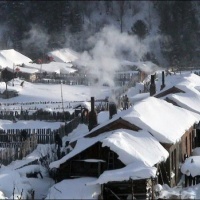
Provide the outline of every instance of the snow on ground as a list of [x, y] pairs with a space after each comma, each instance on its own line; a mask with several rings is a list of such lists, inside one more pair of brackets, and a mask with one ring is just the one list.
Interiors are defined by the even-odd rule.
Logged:
[[48, 128], [52, 130], [56, 130], [56, 129], [60, 128], [61, 125], [64, 125], [64, 122], [48, 122], [37, 120], [22, 120], [15, 122], [8, 120], [0, 120], [0, 129], [4, 130], [11, 129], [21, 129], [48, 129]]
[[[67, 199], [65, 198], [74, 199], [97, 199], [100, 192], [100, 186], [90, 184], [102, 180], [88, 177], [70, 180], [65, 180], [55, 185], [53, 180], [49, 177], [45, 168], [41, 166], [31, 164], [30, 166], [25, 166], [37, 160], [51, 152], [53, 157], [52, 146], [50, 145], [38, 145], [36, 150], [27, 156], [22, 160], [13, 161], [9, 166], [1, 166], [0, 171], [0, 198], [5, 199], [13, 199], [13, 192], [15, 199], [19, 199], [21, 195], [24, 197], [30, 196], [32, 190], [35, 190], [35, 199]], [[61, 85], [57, 84], [46, 85], [40, 84], [34, 84], [25, 82], [23, 87], [19, 86], [22, 80], [16, 79], [13, 87], [12, 84], [8, 85], [8, 89], [13, 89], [19, 91], [19, 96], [11, 99], [1, 99], [1, 108], [6, 108], [5, 104], [14, 104], [21, 103], [32, 102], [36, 104], [33, 106], [39, 106], [36, 102], [46, 107], [47, 106], [40, 103], [45, 101], [50, 102], [61, 102]], [[113, 88], [92, 86], [75, 85], [71, 86], [62, 84], [62, 88], [64, 101], [89, 101], [91, 96], [93, 96], [97, 99], [104, 99], [111, 94]], [[182, 195], [182, 199], [195, 197], [196, 199], [200, 198], [200, 183], [198, 185], [186, 188], [178, 187], [174, 188], [170, 188], [166, 185], [162, 186], [162, 190], [160, 192], [160, 197], [164, 197], [166, 198], [172, 195]], [[176, 84], [184, 83], [194, 88], [198, 91], [200, 90], [200, 77], [191, 75], [188, 73], [181, 73], [183, 74], [169, 75], [166, 78], [166, 89]], [[7, 129], [6, 128], [38, 126], [44, 127], [45, 126], [52, 127], [59, 126], [59, 124], [41, 124], [37, 121], [33, 122], [24, 122], [24, 121], [13, 123], [1, 120], [1, 128]], [[88, 126], [81, 124], [74, 131], [67, 136], [63, 138], [63, 142], [75, 140], [77, 138], [88, 133]], [[138, 84], [135, 88], [131, 88], [128, 92], [129, 97], [139, 101], [148, 97], [149, 93], [139, 95], [139, 91], [143, 88], [144, 84]], [[16, 61], [14, 57], [18, 54], [12, 50], [10, 52], [12, 55], [8, 63], [12, 67], [13, 63], [18, 64], [29, 62], [30, 61], [23, 57]], [[38, 174], [38, 178], [28, 178], [24, 175], [28, 173], [37, 171], [40, 170], [43, 176], [43, 180]], [[108, 114], [107, 112], [99, 114], [98, 119], [99, 123], [105, 123], [108, 118]], [[60, 58], [56, 61], [63, 62], [70, 62], [76, 59], [76, 57], [70, 57], [66, 60], [61, 59], [57, 53], [51, 55], [55, 55], [53, 59]], [[3, 67], [7, 65], [6, 60], [6, 55], [0, 51], [0, 64]], [[156, 80], [157, 90], [160, 91], [161, 79]], [[2, 93], [5, 89], [5, 83], [0, 83], [0, 90]], [[50, 110], [52, 105], [48, 104]], [[140, 171], [141, 175], [145, 174]], [[113, 174], [106, 174], [110, 176]]]
[[101, 191], [101, 189], [100, 185], [87, 185], [86, 183], [92, 182], [92, 181], [96, 180], [96, 178], [86, 177], [82, 178], [74, 179], [67, 180], [64, 180], [59, 183], [56, 184], [50, 188], [47, 196], [46, 199], [98, 199], [98, 197]]
[[[38, 145], [36, 149], [22, 160], [18, 160], [14, 161], [9, 165], [8, 166], [4, 166], [2, 165], [0, 169], [0, 199], [4, 199], [6, 198], [11, 199], [16, 198], [14, 199], [18, 199], [22, 196], [23, 199], [30, 197], [32, 190], [35, 190], [35, 199], [41, 199], [45, 197], [46, 197], [49, 186], [50, 188], [54, 183], [54, 181], [48, 176], [47, 169], [43, 167], [40, 165], [27, 165], [29, 164], [40, 159], [41, 157], [45, 156], [49, 153], [52, 148], [51, 146], [47, 144], [48, 145]], [[41, 177], [33, 179], [34, 178], [27, 178], [26, 175], [28, 173], [37, 172], [40, 171], [43, 176], [43, 180]], [[13, 198], [13, 194], [14, 192], [14, 196]]]
[[182, 165], [181, 167], [181, 171], [182, 173], [187, 175], [188, 176], [192, 175], [190, 176], [194, 177], [198, 175], [200, 175], [200, 156], [192, 156], [188, 158], [186, 158], [186, 159]]
[[55, 150], [54, 147], [54, 145], [47, 144], [43, 145], [44, 144], [38, 144], [36, 149], [31, 153], [21, 160], [16, 160], [12, 162], [7, 166], [2, 166], [3, 169], [4, 167], [11, 170], [15, 170], [20, 168], [26, 165], [28, 165], [28, 164], [40, 159], [40, 158], [45, 156], [49, 154], [50, 155], [51, 155], [53, 159], [54, 154], [53, 150]]
[[[57, 101], [61, 102], [62, 98], [61, 97], [61, 85], [59, 84], [35, 84], [28, 82], [25, 81], [23, 87], [20, 86], [22, 80], [18, 79], [15, 79], [14, 86], [11, 85], [13, 84], [8, 85], [8, 89], [11, 90], [16, 90], [19, 92], [19, 96], [9, 99], [1, 99], [1, 102], [4, 103], [29, 102], [52, 101]], [[68, 85], [62, 84], [63, 101], [90, 101], [92, 95], [96, 99], [104, 99], [108, 96], [109, 96], [113, 88], [111, 88], [104, 86], [95, 86], [73, 85]], [[6, 88], [5, 83], [1, 82], [0, 85], [0, 91], [3, 92]]]

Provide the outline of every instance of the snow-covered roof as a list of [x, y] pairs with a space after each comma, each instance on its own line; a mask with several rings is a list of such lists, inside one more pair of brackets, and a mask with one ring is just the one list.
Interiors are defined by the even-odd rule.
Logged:
[[63, 48], [65, 49], [61, 49], [53, 51], [48, 53], [48, 55], [53, 57], [55, 61], [59, 62], [63, 62], [68, 63], [72, 62], [78, 59], [79, 55], [79, 54], [71, 49], [67, 48]]
[[146, 72], [148, 74], [150, 74], [156, 72], [157, 70], [161, 70], [161, 68], [157, 65], [154, 63], [150, 61], [140, 62], [136, 62], [125, 60], [124, 60], [120, 62], [122, 66], [135, 66], [138, 72], [138, 70], [140, 70]]
[[135, 103], [144, 99], [150, 96], [150, 94], [148, 93], [139, 93], [141, 94], [137, 94], [132, 97], [129, 97], [129, 102], [131, 102], [132, 104], [136, 104]]
[[138, 69], [148, 74], [151, 74], [156, 72], [157, 71], [162, 70], [159, 66], [154, 63], [150, 61], [146, 61], [144, 62], [137, 62], [136, 64], [138, 67]]
[[[168, 143], [170, 144], [175, 143], [180, 140], [182, 136], [190, 127], [196, 123], [199, 123], [200, 115], [182, 108], [173, 105], [173, 104], [169, 103], [164, 100], [153, 97], [149, 97], [137, 103], [128, 109], [121, 112], [116, 115], [114, 115], [112, 119], [106, 122], [101, 124], [93, 129], [87, 134], [89, 134], [100, 128], [101, 128], [119, 119], [120, 118], [133, 124], [149, 132], [162, 143]], [[182, 117], [186, 115], [188, 117]]]
[[99, 124], [100, 124], [107, 121], [107, 119], [108, 121], [110, 116], [109, 111], [100, 111], [102, 112], [98, 113], [97, 118]]
[[[135, 124], [143, 129], [151, 132], [160, 142], [165, 143], [176, 143], [182, 136], [194, 123], [198, 123], [200, 119], [200, 115], [198, 115], [185, 109], [180, 108], [164, 101], [153, 97], [149, 97], [138, 103], [128, 110], [126, 115], [124, 115], [123, 119]], [[188, 116], [183, 118], [182, 116]]]
[[18, 52], [13, 49], [8, 49], [10, 50], [1, 50], [0, 53], [0, 64], [3, 68], [7, 66], [12, 68], [13, 64], [17, 65], [30, 62], [32, 61], [31, 59]]
[[168, 99], [173, 100], [177, 105], [186, 109], [197, 113], [200, 114], [200, 109], [199, 111], [200, 103], [200, 92], [194, 88], [193, 88], [186, 86], [182, 86], [180, 85], [176, 87], [184, 91], [186, 93], [182, 93], [170, 94], [165, 97], [170, 98]]
[[123, 168], [114, 170], [105, 171], [100, 175], [98, 179], [92, 182], [87, 183], [87, 185], [103, 184], [106, 183], [114, 181], [127, 181], [131, 179], [133, 180], [146, 179], [156, 177], [157, 168], [155, 167], [151, 167], [147, 166], [143, 163], [137, 162], [135, 162], [128, 165]]
[[[58, 62], [51, 62], [47, 64], [40, 64], [32, 63], [33, 61], [29, 58], [14, 50], [15, 49], [11, 49], [9, 50], [4, 50], [0, 51], [0, 66], [3, 68], [7, 67], [12, 71], [16, 69], [17, 67], [19, 68], [21, 72], [30, 73], [34, 73], [40, 71], [40, 69], [43, 73], [44, 71], [52, 73], [55, 72], [59, 74], [61, 73], [64, 74], [68, 74], [76, 72], [77, 70], [72, 68], [73, 65], [70, 62], [76, 59], [77, 54], [71, 50], [69, 49], [64, 49], [58, 50], [54, 52], [51, 52], [53, 57], [53, 54], [62, 56], [62, 59], [66, 58], [63, 64], [60, 59], [56, 59], [54, 60]], [[25, 67], [21, 67], [18, 65], [22, 65], [23, 63]]]
[[29, 63], [25, 63], [25, 66], [29, 68], [36, 69], [43, 72], [45, 71], [49, 73], [51, 73], [55, 72], [59, 74], [66, 74], [73, 73], [77, 71], [76, 69], [70, 68], [73, 66], [69, 63], [65, 63], [55, 62], [51, 62], [47, 64], [43, 64]]
[[[200, 114], [199, 108], [200, 106], [200, 87], [199, 89], [200, 81], [200, 77], [197, 75], [192, 73], [188, 74], [188, 73], [181, 77], [180, 74], [176, 80], [173, 74], [173, 76], [169, 76], [169, 78], [173, 77], [176, 82], [177, 82], [175, 86], [179, 89], [183, 91], [183, 92], [172, 94], [172, 93], [165, 96], [163, 96], [163, 98], [167, 98], [173, 101], [178, 105], [189, 110]], [[161, 93], [169, 89], [170, 85], [171, 86], [173, 85], [169, 83], [167, 79], [167, 85], [169, 85], [160, 92]], [[178, 79], [178, 83], [177, 81]]]
[[11, 61], [6, 59], [1, 53], [0, 55], [0, 65], [2, 68], [2, 69], [7, 67], [12, 68], [13, 68], [13, 62], [11, 62]]
[[[25, 67], [20, 67], [18, 66], [14, 68], [15, 71], [17, 67], [19, 69], [19, 73], [20, 72], [31, 74], [35, 73], [39, 71], [38, 69], [34, 69]], [[11, 67], [10, 69], [12, 70]]]
[[[135, 162], [143, 163], [147, 166], [152, 166], [162, 161], [166, 160], [168, 156], [168, 152], [161, 146], [159, 142], [146, 131], [141, 131], [137, 132], [130, 130], [122, 129], [118, 129], [118, 130], [106, 132], [92, 138], [85, 138], [83, 137], [78, 140], [76, 145], [74, 149], [68, 154], [61, 159], [50, 164], [50, 168], [59, 167], [63, 163], [74, 156], [96, 143], [101, 141], [103, 147], [107, 146], [119, 156], [118, 158], [126, 165]], [[148, 146], [148, 149], [145, 147]]]
[[[166, 76], [166, 72], [165, 75], [165, 87], [160, 92], [161, 83], [162, 85], [162, 76], [161, 72], [157, 72], [156, 75], [157, 77], [155, 82], [156, 86], [156, 90], [157, 90], [155, 95], [156, 95], [165, 91], [173, 87], [174, 86], [178, 88], [184, 86], [186, 86], [191, 89], [194, 88], [198, 90], [200, 83], [200, 76], [197, 75], [193, 73], [187, 72], [182, 72], [181, 74], [177, 74], [169, 75]], [[183, 89], [185, 88], [181, 88], [179, 89]], [[149, 77], [148, 78], [149, 80]]]
[[80, 106], [82, 106], [82, 107], [87, 109], [90, 110], [91, 110], [91, 103], [89, 102], [83, 101], [85, 102], [80, 102], [74, 103], [73, 107], [76, 108]]
[[[110, 147], [111, 150], [115, 152], [119, 155], [119, 159], [125, 164], [127, 165], [133, 162], [134, 160], [134, 162], [142, 160], [146, 165], [151, 166], [161, 161], [165, 161], [168, 156], [168, 152], [161, 146], [159, 142], [146, 131], [141, 131], [137, 132], [129, 130], [123, 129], [118, 129], [120, 130], [113, 131], [111, 135], [103, 140], [102, 143], [102, 147], [106, 146]], [[145, 147], [148, 146], [148, 149]]]

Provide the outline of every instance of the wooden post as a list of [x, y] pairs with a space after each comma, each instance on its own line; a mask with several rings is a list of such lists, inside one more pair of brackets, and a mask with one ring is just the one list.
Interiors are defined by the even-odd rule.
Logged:
[[133, 180], [131, 178], [131, 190], [132, 196], [132, 200], [134, 199], [134, 189]]
[[151, 177], [152, 189], [152, 200], [154, 200], [154, 179], [155, 178]]
[[34, 196], [35, 192], [33, 189], [31, 195], [31, 200], [34, 200]]

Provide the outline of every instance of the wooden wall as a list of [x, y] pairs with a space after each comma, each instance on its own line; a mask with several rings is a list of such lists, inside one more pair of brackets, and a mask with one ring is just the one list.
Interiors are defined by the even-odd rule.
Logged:
[[193, 148], [196, 146], [194, 146], [195, 140], [195, 133], [194, 126], [193, 126], [189, 128], [181, 138], [182, 139], [175, 144], [170, 145], [168, 144], [162, 144], [167, 150], [169, 153], [169, 157], [166, 162], [166, 167], [163, 166], [162, 169], [163, 176], [167, 176], [166, 177], [165, 183], [169, 184], [172, 187], [174, 187], [179, 181], [181, 177], [180, 164], [184, 161], [186, 153], [189, 156], [191, 156]]

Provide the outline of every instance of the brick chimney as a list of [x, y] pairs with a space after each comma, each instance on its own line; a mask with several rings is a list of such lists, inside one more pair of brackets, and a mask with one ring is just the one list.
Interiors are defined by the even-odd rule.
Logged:
[[91, 111], [89, 113], [89, 123], [88, 127], [89, 131], [92, 130], [96, 125], [97, 127], [97, 116], [94, 105], [95, 102], [94, 97], [91, 97]]
[[117, 114], [117, 107], [115, 103], [114, 102], [110, 102], [109, 105], [109, 119], [112, 119], [113, 115]]
[[151, 79], [150, 90], [150, 96], [153, 96], [156, 92], [155, 78], [155, 75], [151, 75]]
[[165, 74], [163, 70], [162, 72], [162, 83], [160, 91], [161, 90], [165, 87]]

